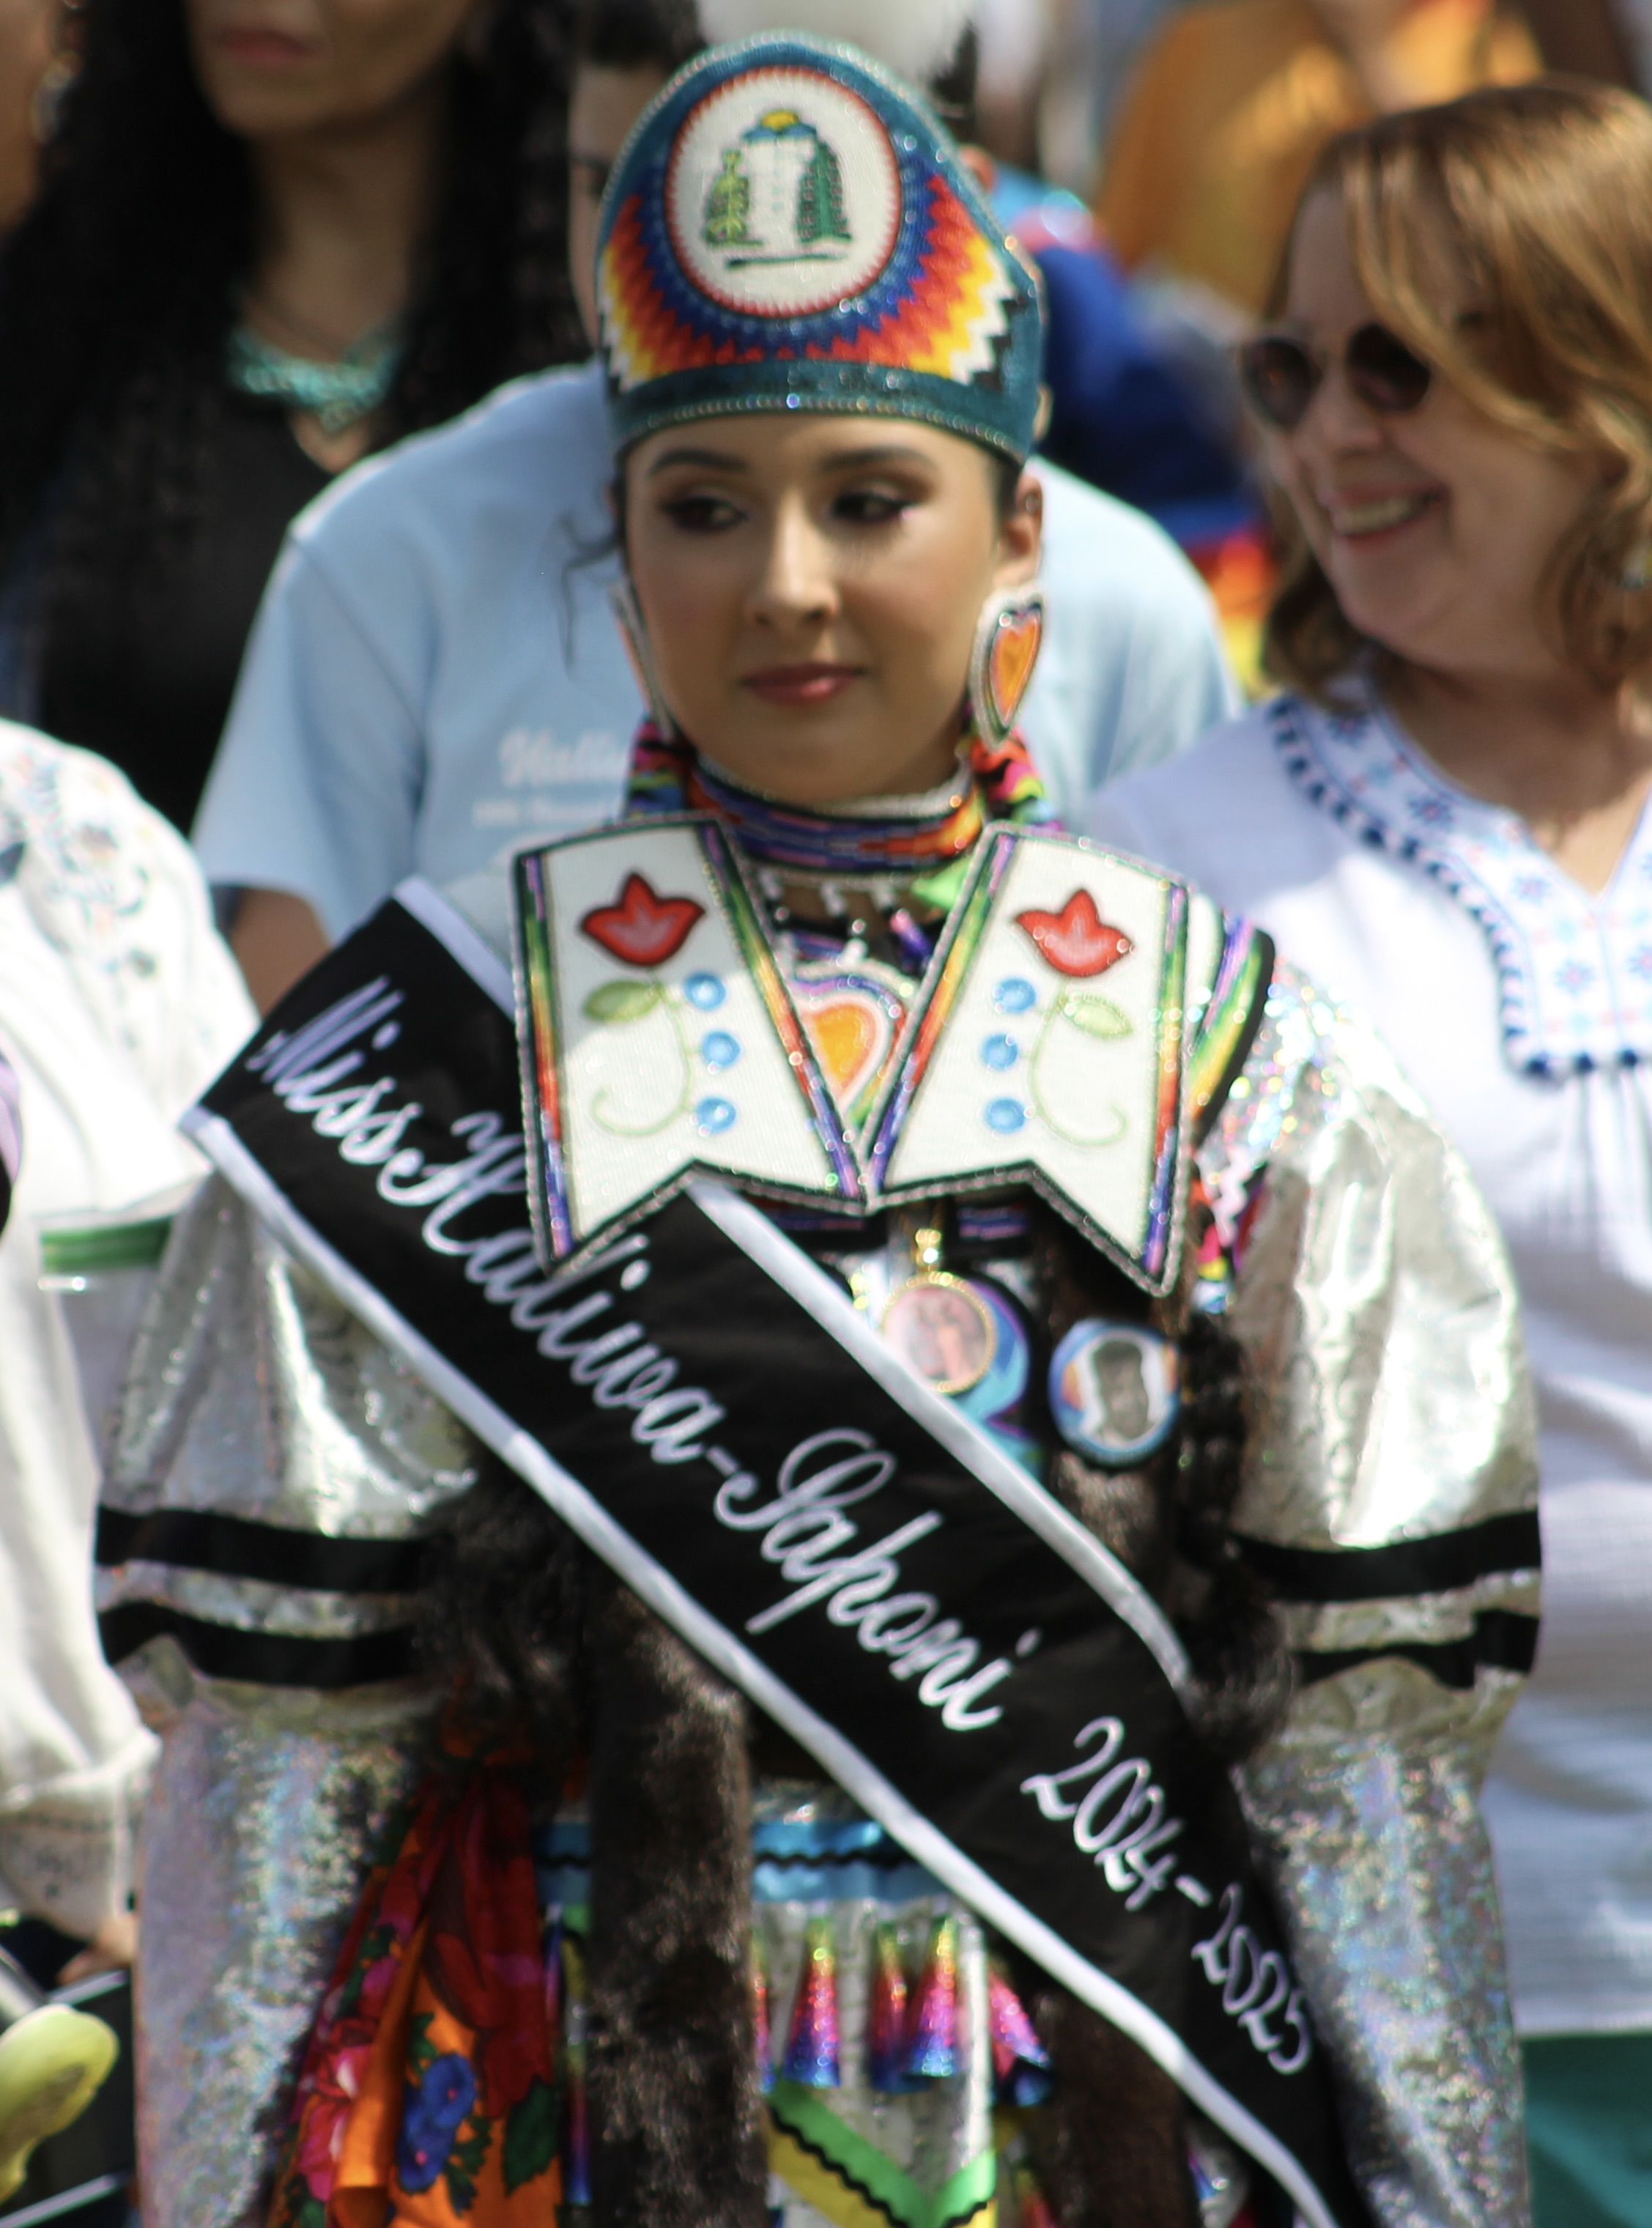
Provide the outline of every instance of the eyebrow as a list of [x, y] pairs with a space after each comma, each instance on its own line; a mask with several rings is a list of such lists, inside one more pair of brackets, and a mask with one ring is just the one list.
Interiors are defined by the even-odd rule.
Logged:
[[855, 470], [880, 464], [902, 463], [930, 466], [933, 460], [923, 451], [900, 444], [882, 444], [846, 452], [829, 460], [825, 468], [829, 470]]
[[[902, 463], [929, 467], [933, 461], [923, 451], [900, 444], [884, 444], [855, 450], [827, 459], [822, 468], [829, 471], [849, 471], [881, 464]], [[746, 460], [733, 453], [697, 447], [676, 447], [663, 453], [649, 466], [647, 476], [650, 478], [667, 470], [682, 466], [746, 473], [752, 468]]]
[[649, 465], [647, 477], [650, 478], [670, 468], [682, 466], [741, 472], [749, 471], [750, 466], [737, 455], [708, 449], [688, 447], [678, 447], [668, 451]]

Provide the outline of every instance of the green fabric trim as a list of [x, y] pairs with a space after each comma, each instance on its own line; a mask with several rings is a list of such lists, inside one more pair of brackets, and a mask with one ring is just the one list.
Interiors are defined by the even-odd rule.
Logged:
[[931, 2202], [930, 2217], [931, 2228], [951, 2228], [951, 2224], [968, 2220], [994, 2199], [996, 2190], [998, 2163], [996, 2148], [991, 2146], [975, 2161], [967, 2164], [951, 2176]]
[[977, 848], [973, 844], [969, 851], [933, 871], [915, 878], [909, 886], [909, 897], [939, 912], [949, 912], [960, 896]]
[[844, 2123], [823, 2100], [826, 2094], [786, 2080], [777, 2080], [767, 2100], [778, 2125], [884, 2210], [902, 2228], [951, 2228], [951, 2224], [966, 2221], [995, 2197], [998, 2160], [990, 2144], [980, 2155], [957, 2171], [933, 2196], [926, 2195], [913, 2180], [868, 2140]]
[[127, 1222], [108, 1222], [74, 1227], [48, 1227], [40, 1233], [42, 1274], [53, 1277], [67, 1277], [157, 1265], [163, 1256], [175, 1219], [168, 1215]]

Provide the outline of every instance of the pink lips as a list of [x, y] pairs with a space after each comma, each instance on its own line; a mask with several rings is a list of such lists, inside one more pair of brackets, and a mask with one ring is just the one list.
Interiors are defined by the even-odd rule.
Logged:
[[277, 69], [291, 67], [310, 59], [314, 49], [308, 42], [277, 30], [249, 26], [245, 28], [227, 28], [216, 32], [213, 41], [227, 55], [244, 67], [260, 69]]
[[764, 669], [743, 678], [741, 685], [767, 703], [803, 708], [829, 703], [845, 691], [861, 675], [861, 668], [818, 662]]

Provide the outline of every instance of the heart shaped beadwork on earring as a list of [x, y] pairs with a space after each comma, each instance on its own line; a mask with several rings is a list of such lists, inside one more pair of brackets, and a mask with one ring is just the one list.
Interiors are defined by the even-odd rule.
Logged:
[[1035, 586], [996, 592], [985, 602], [978, 622], [970, 664], [970, 697], [976, 728], [992, 744], [1002, 742], [1011, 733], [1037, 663], [1044, 631], [1045, 600], [1041, 591]]

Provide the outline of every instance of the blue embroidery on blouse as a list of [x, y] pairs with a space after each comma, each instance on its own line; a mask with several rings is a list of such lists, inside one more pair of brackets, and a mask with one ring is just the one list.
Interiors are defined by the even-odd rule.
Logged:
[[1499, 976], [1503, 1043], [1512, 1065], [1535, 1074], [1559, 1075], [1636, 1064], [1652, 1055], [1652, 816], [1645, 816], [1610, 886], [1593, 900], [1548, 859], [1516, 813], [1452, 789], [1375, 707], [1332, 714], [1285, 695], [1267, 707], [1273, 739], [1287, 772], [1306, 797], [1361, 843], [1382, 851], [1435, 880], [1470, 913], [1487, 936]]

